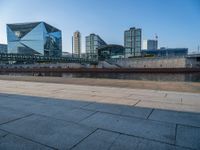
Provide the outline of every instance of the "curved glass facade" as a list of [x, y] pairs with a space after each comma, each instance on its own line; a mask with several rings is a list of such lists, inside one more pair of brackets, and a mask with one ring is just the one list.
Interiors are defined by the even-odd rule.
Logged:
[[28, 23], [12, 24], [8, 24], [7, 27], [7, 31], [8, 49], [8, 53], [17, 53], [22, 54], [39, 55], [52, 56], [56, 57], [62, 55], [62, 38], [61, 31], [58, 29], [44, 22], [36, 22], [32, 23]]
[[188, 55], [188, 48], [165, 48], [167, 49], [163, 48], [165, 49], [151, 50], [142, 50], [142, 56], [158, 57], [171, 57], [175, 56], [178, 57], [182, 57]]
[[125, 56], [125, 48], [123, 46], [119, 45], [111, 45], [113, 44], [109, 45], [103, 46], [97, 49], [98, 51], [98, 58], [99, 60], [103, 60], [115, 58], [124, 58]]

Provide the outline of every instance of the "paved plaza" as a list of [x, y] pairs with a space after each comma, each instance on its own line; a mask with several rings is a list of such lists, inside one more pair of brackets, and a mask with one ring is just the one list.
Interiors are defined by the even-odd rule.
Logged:
[[52, 150], [56, 149], [63, 150], [145, 150], [200, 150], [200, 94], [196, 93], [187, 93], [153, 90], [132, 89], [128, 88], [107, 87], [65, 84], [46, 83], [0, 80], [0, 150]]

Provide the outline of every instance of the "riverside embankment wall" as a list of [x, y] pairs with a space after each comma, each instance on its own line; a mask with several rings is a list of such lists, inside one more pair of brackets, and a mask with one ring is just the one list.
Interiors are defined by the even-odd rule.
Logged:
[[183, 57], [177, 57], [173, 58], [138, 58], [120, 59], [115, 59], [107, 61], [109, 62], [109, 63], [117, 66], [123, 68], [184, 68], [188, 66], [187, 63], [187, 59]]
[[111, 69], [124, 68], [142, 68], [140, 69], [149, 68], [200, 68], [200, 61], [196, 61], [198, 60], [195, 58], [177, 57], [171, 58], [139, 58], [113, 59], [99, 62], [99, 64], [95, 66], [95, 65], [86, 64], [74, 63], [58, 63], [42, 64], [44, 63], [38, 64], [11, 64], [7, 65], [3, 64], [0, 64], [0, 68], [12, 68], [10, 69], [23, 68], [27, 69], [32, 68], [65, 68], [72, 68], [76, 69], [81, 68], [107, 68]]

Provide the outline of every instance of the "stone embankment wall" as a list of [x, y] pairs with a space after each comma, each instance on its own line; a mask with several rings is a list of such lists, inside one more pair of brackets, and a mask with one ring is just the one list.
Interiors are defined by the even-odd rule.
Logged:
[[174, 58], [135, 58], [123, 59], [119, 59], [109, 60], [108, 62], [113, 65], [115, 65], [122, 68], [184, 68], [188, 65], [187, 64], [186, 58], [182, 57], [178, 57]]
[[6, 65], [4, 64], [0, 65], [0, 68], [14, 68], [12, 69], [17, 68], [46, 68], [44, 67], [49, 68], [79, 68], [84, 67], [83, 65], [76, 63], [59, 63], [55, 64], [12, 64]]
[[0, 64], [0, 68], [45, 68], [45, 67], [48, 68], [200, 68], [200, 61], [196, 61], [198, 60], [195, 58], [175, 57], [173, 58], [134, 58], [118, 59], [114, 59], [106, 61], [102, 61], [97, 65], [96, 66], [88, 64], [70, 63], [44, 64], [11, 64], [7, 65], [3, 64]]

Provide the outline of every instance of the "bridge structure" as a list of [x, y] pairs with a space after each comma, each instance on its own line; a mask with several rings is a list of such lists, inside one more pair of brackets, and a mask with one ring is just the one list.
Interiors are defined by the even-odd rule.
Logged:
[[73, 57], [52, 57], [36, 55], [17, 54], [9, 53], [0, 53], [0, 60], [1, 62], [6, 61], [12, 61], [21, 62], [34, 63], [38, 62], [36, 63], [53, 63], [51, 62], [56, 63], [75, 63], [86, 64], [90, 64], [94, 65], [98, 64], [98, 61], [94, 59], [75, 58]]

